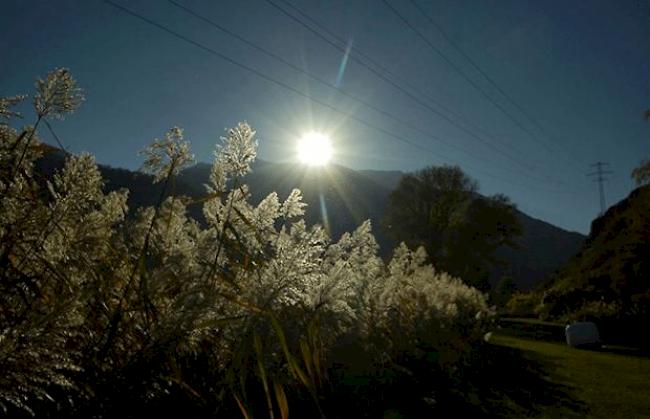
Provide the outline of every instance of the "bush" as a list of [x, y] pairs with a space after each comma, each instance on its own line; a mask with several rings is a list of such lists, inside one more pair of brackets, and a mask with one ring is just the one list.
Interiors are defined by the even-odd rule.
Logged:
[[535, 317], [539, 314], [541, 297], [536, 293], [515, 292], [508, 301], [505, 307], [506, 315], [513, 317]]

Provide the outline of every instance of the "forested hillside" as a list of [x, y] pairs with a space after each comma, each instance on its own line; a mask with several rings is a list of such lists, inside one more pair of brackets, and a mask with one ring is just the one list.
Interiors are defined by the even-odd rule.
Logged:
[[630, 337], [641, 337], [631, 325], [635, 324], [644, 329], [649, 318], [650, 296], [650, 185], [637, 188], [625, 199], [608, 209], [604, 215], [593, 221], [590, 234], [580, 252], [566, 264], [546, 292], [542, 307], [543, 313], [549, 316], [599, 320], [603, 323], [615, 323], [617, 329], [627, 329], [631, 332]]

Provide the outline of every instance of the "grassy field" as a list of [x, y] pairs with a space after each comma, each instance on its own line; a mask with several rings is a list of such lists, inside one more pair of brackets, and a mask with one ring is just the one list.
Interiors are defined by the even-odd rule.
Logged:
[[[495, 346], [518, 352], [521, 356], [530, 362], [530, 369], [548, 384], [545, 386], [536, 385], [529, 393], [536, 406], [525, 416], [541, 418], [584, 417], [593, 418], [650, 418], [650, 358], [645, 357], [625, 355], [603, 351], [598, 352], [571, 348], [562, 343], [536, 340], [526, 337], [517, 336], [512, 330], [494, 333], [490, 341]], [[524, 412], [515, 413], [511, 416], [516, 417]], [[507, 409], [507, 396], [503, 406]], [[522, 387], [526, 386], [525, 378], [522, 382]], [[546, 394], [539, 394], [540, 390]], [[555, 394], [550, 396], [547, 392]]]

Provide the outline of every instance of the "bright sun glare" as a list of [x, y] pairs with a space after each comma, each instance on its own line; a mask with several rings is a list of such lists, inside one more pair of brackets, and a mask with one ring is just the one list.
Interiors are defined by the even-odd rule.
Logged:
[[332, 156], [333, 152], [332, 146], [329, 137], [322, 133], [312, 131], [304, 134], [300, 139], [298, 145], [298, 158], [301, 162], [310, 166], [322, 166], [328, 163]]

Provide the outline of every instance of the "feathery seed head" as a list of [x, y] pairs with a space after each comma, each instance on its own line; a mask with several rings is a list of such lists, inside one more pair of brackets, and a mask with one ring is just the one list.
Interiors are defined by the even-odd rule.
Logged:
[[82, 89], [78, 88], [74, 79], [71, 75], [68, 69], [60, 68], [48, 73], [45, 79], [38, 79], [36, 83], [36, 88], [38, 92], [34, 99], [34, 105], [39, 117], [43, 117], [52, 116], [59, 119], [63, 119], [66, 114], [74, 112], [85, 99]]
[[182, 128], [176, 127], [172, 127], [166, 134], [164, 140], [156, 139], [140, 153], [146, 157], [142, 170], [147, 173], [154, 175], [154, 182], [158, 182], [170, 176], [176, 175], [183, 169], [191, 165], [194, 161], [194, 157], [190, 152], [189, 142], [184, 140]]

